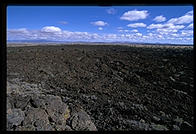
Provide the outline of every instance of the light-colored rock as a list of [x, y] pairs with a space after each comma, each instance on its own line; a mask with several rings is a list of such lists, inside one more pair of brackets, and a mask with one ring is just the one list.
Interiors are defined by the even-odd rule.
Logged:
[[177, 123], [176, 124], [180, 126], [183, 122], [183, 118], [179, 118], [177, 115], [176, 119], [173, 120]]
[[146, 121], [142, 120], [138, 121], [134, 120], [127, 120], [127, 123], [132, 127], [137, 130], [151, 130], [150, 125], [144, 122]]
[[171, 81], [172, 79], [173, 82], [177, 81], [171, 76], [169, 77]]
[[160, 118], [156, 116], [153, 116], [153, 119], [156, 121], [160, 121]]
[[85, 111], [81, 110], [73, 114], [72, 121], [72, 128], [75, 130], [86, 130], [93, 131], [97, 131], [97, 129], [93, 122], [91, 120], [89, 116]]
[[158, 124], [155, 124], [153, 123], [149, 126], [153, 129], [151, 130], [169, 130], [166, 126]]
[[186, 121], [185, 121], [181, 124], [181, 128], [184, 130], [189, 130], [193, 129], [193, 126], [189, 123]]
[[34, 125], [32, 126], [40, 130], [43, 130], [48, 128], [49, 122], [47, 112], [46, 114], [45, 110], [37, 108], [34, 108], [32, 107], [26, 112], [27, 116], [25, 118], [23, 126]]
[[12, 129], [13, 126], [17, 126], [21, 124], [21, 123], [24, 119], [25, 114], [24, 113], [21, 109], [8, 109], [7, 114], [7, 120], [8, 124]]
[[169, 60], [167, 59], [162, 59], [162, 61], [167, 62]]
[[173, 125], [173, 130], [180, 130], [180, 129], [177, 125]]
[[135, 108], [141, 110], [146, 110], [147, 112], [147, 107], [142, 104], [133, 104], [134, 109], [133, 107], [134, 110]]

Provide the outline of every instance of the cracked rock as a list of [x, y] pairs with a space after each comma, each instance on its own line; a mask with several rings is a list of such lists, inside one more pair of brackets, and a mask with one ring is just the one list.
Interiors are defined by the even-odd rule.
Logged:
[[7, 112], [7, 122], [8, 126], [6, 127], [14, 128], [12, 127], [17, 126], [21, 124], [21, 123], [24, 119], [25, 114], [24, 113], [21, 109], [8, 109]]
[[73, 114], [72, 124], [71, 124], [73, 129], [76, 130], [83, 130], [96, 131], [97, 129], [93, 122], [91, 120], [89, 116], [85, 111], [81, 110]]

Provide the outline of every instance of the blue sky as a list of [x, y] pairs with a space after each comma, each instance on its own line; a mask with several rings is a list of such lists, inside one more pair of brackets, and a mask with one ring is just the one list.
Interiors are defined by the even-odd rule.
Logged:
[[7, 6], [7, 40], [31, 40], [44, 39], [48, 40], [69, 41], [125, 41], [136, 42], [157, 43], [155, 42], [163, 43], [186, 44], [193, 44], [193, 6], [188, 6], [110, 6], [106, 7], [94, 6]]

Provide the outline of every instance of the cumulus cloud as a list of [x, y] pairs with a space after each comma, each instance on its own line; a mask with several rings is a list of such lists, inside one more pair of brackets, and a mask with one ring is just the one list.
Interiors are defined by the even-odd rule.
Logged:
[[121, 29], [117, 31], [122, 32], [128, 32], [130, 31], [126, 29], [124, 30]]
[[188, 12], [187, 11], [186, 15], [193, 15], [193, 10]]
[[133, 28], [140, 27], [146, 27], [146, 24], [142, 23], [132, 23], [134, 24], [129, 24], [126, 26], [131, 27], [135, 27]]
[[174, 34], [170, 34], [175, 37], [179, 37], [180, 35], [176, 33], [172, 33]]
[[57, 27], [53, 26], [48, 26], [44, 27], [40, 30], [43, 32], [61, 32], [61, 29]]
[[147, 29], [155, 29], [154, 33], [155, 31], [156, 33], [161, 35], [170, 36], [172, 34], [177, 32], [185, 27], [184, 25], [175, 25], [171, 23], [167, 23], [163, 24], [152, 24], [147, 27]]
[[184, 24], [193, 22], [193, 11], [190, 11], [185, 14], [185, 15], [178, 18], [173, 18], [168, 21], [168, 23], [179, 24]]
[[182, 30], [181, 32], [182, 36], [193, 36], [193, 30]]
[[139, 11], [137, 10], [133, 10], [131, 11], [125, 12], [120, 18], [121, 20], [136, 21], [142, 19], [146, 19], [148, 15], [149, 15], [147, 10], [143, 10]]
[[[9, 29], [7, 30], [8, 40], [16, 39], [18, 40], [27, 39], [25, 40], [38, 39], [54, 40], [61, 41], [120, 41], [141, 42], [151, 42], [149, 41], [155, 42], [160, 41], [164, 42], [165, 40], [166, 39], [174, 41], [178, 41], [181, 43], [184, 43], [179, 41], [183, 41], [190, 43], [190, 41], [193, 41], [193, 29], [189, 30], [189, 29], [182, 30], [182, 29], [178, 32], [176, 31], [178, 30], [173, 28], [177, 26], [172, 24], [166, 26], [171, 28], [166, 28], [162, 26], [160, 27], [162, 28], [158, 28], [153, 31], [149, 32], [146, 34], [141, 33], [136, 29], [128, 30], [119, 28], [121, 29], [119, 30], [123, 30], [123, 33], [114, 34], [114, 33], [101, 34], [85, 32], [75, 31], [71, 31], [63, 30], [57, 27], [53, 26], [46, 26], [39, 30], [29, 30], [25, 28], [15, 29]], [[178, 28], [180, 28], [179, 26], [178, 24]]]
[[186, 27], [189, 29], [193, 29], [193, 23], [189, 25]]
[[[91, 34], [87, 32], [74, 32], [63, 30], [60, 29], [60, 28], [52, 26], [47, 26], [45, 27], [44, 27], [40, 30], [35, 30], [17, 29], [11, 29], [7, 31], [8, 37], [8, 39], [12, 40], [13, 39], [19, 39], [17, 40], [25, 39], [29, 40], [34, 39], [39, 39], [56, 40], [87, 40], [94, 39], [98, 39], [101, 37], [97, 34], [91, 33], [93, 34]], [[26, 32], [27, 31], [29, 32]]]
[[138, 32], [138, 30], [137, 29], [133, 29], [133, 30], [130, 31], [132, 32]]
[[137, 36], [142, 36], [142, 33], [136, 33]]
[[156, 31], [161, 34], [164, 35], [162, 34], [167, 34], [179, 32], [178, 31], [177, 29], [157, 29]]
[[163, 24], [152, 24], [148, 26], [147, 29], [162, 28], [163, 28]]
[[160, 16], [156, 16], [153, 20], [157, 22], [161, 22], [166, 21], [166, 17], [165, 17], [161, 15]]
[[116, 14], [117, 10], [114, 9], [114, 8], [110, 8], [105, 11], [109, 14], [113, 14], [112, 15]]
[[21, 29], [16, 29], [8, 30], [8, 33], [21, 34], [25, 34], [30, 32], [25, 28], [19, 28]]
[[167, 23], [163, 24], [152, 24], [147, 27], [147, 29], [178, 29], [176, 30], [181, 29], [182, 29], [186, 26], [182, 25], [175, 25], [171, 23]]
[[92, 22], [90, 23], [96, 26], [104, 26], [108, 25], [106, 22], [102, 21], [94, 21], [96, 22]]

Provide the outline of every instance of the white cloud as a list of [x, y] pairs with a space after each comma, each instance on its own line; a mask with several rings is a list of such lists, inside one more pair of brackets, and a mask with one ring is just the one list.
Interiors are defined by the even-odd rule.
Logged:
[[163, 36], [162, 35], [158, 35], [158, 38], [163, 38]]
[[113, 8], [110, 8], [106, 10], [108, 14], [116, 14], [117, 11]]
[[53, 26], [48, 26], [44, 27], [40, 30], [43, 32], [61, 32], [61, 29], [57, 27]]
[[[15, 29], [7, 30], [7, 39], [11, 38], [10, 37], [14, 39], [17, 38], [21, 39], [25, 39], [29, 36], [31, 35], [32, 36], [30, 32], [31, 31], [29, 31], [25, 28], [21, 28], [19, 29]], [[23, 36], [24, 35], [26, 36]]]
[[157, 41], [167, 42], [168, 40], [172, 40], [172, 43], [176, 41], [178, 41], [182, 44], [181, 40], [186, 41], [188, 43], [192, 43], [193, 39], [193, 30], [188, 30], [190, 29], [184, 30], [179, 31], [181, 32], [177, 32], [177, 29], [171, 29], [176, 26], [172, 24], [166, 26], [170, 28], [159, 28], [154, 31], [150, 30], [152, 32], [146, 33], [148, 34], [140, 33], [139, 33], [137, 29], [125, 30], [127, 29], [121, 29], [125, 33], [119, 34], [109, 33], [101, 34], [85, 32], [75, 31], [66, 31], [54, 26], [53, 27], [49, 26], [44, 27], [40, 30], [27, 30], [26, 28], [16, 29], [8, 29], [7, 32], [8, 36], [8, 40], [17, 39], [19, 40], [24, 39], [30, 40], [33, 39], [44, 39], [48, 40], [67, 41], [120, 41], [141, 42], [159, 42]]
[[133, 30], [130, 31], [132, 32], [138, 32], [138, 30], [137, 29], [133, 29]]
[[179, 37], [179, 34], [175, 33], [172, 33], [174, 34], [170, 34], [175, 37]]
[[193, 29], [193, 23], [189, 25], [186, 27], [189, 29]]
[[129, 24], [126, 26], [131, 27], [135, 27], [133, 28], [140, 27], [146, 27], [146, 24], [142, 23], [132, 23], [134, 24]]
[[9, 34], [10, 33], [23, 34], [24, 33], [25, 34], [30, 32], [25, 28], [19, 28], [21, 29], [16, 29], [8, 30]]
[[182, 30], [181, 33], [182, 36], [193, 36], [193, 30]]
[[168, 23], [178, 24], [182, 24], [189, 23], [193, 22], [193, 11], [189, 11], [189, 12], [185, 14], [185, 15], [178, 18], [173, 18], [168, 21]]
[[182, 25], [175, 25], [171, 23], [167, 23], [163, 24], [152, 24], [147, 27], [147, 29], [178, 29], [176, 30], [181, 29], [182, 29], [186, 26]]
[[130, 31], [126, 29], [124, 30], [120, 29], [120, 30], [117, 31], [120, 32], [128, 32]]
[[136, 21], [142, 19], [146, 19], [148, 15], [148, 11], [146, 10], [142, 10], [140, 11], [136, 10], [132, 10], [132, 11], [125, 12], [120, 18], [121, 20]]
[[163, 26], [163, 24], [152, 24], [148, 26], [147, 29], [153, 29], [156, 28], [154, 29], [158, 28], [162, 28]]
[[162, 15], [160, 16], [156, 16], [153, 20], [157, 22], [161, 22], [166, 21], [166, 17], [163, 17]]
[[188, 12], [187, 11], [186, 15], [193, 15], [193, 10]]
[[175, 33], [179, 31], [176, 29], [157, 29], [156, 31], [160, 33], [160, 34], [164, 34]]
[[142, 33], [136, 33], [137, 36], [142, 36]]
[[118, 36], [115, 34], [104, 34], [106, 35], [102, 35], [102, 39], [105, 40], [109, 41], [118, 39]]
[[103, 28], [101, 27], [97, 28], [100, 30], [103, 30]]
[[107, 25], [107, 23], [103, 21], [94, 21], [96, 22], [92, 22], [90, 23], [96, 26], [103, 26]]

